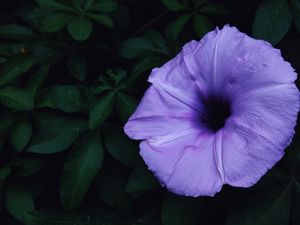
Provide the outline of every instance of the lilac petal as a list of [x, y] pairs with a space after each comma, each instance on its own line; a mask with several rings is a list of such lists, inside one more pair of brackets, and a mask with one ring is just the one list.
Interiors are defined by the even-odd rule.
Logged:
[[206, 35], [199, 43], [190, 53], [183, 55], [185, 66], [192, 76], [196, 76], [200, 86], [206, 88], [203, 92], [211, 91], [220, 94], [227, 94], [232, 97], [243, 94], [248, 90], [252, 90], [267, 84], [290, 83], [296, 80], [296, 75], [289, 63], [285, 62], [282, 58], [279, 50], [275, 49], [266, 42], [251, 38], [245, 34], [240, 32], [234, 27], [225, 26], [222, 30], [217, 30]]
[[[194, 119], [196, 113], [193, 105], [191, 106], [179, 99], [175, 98], [163, 90], [162, 90], [153, 86], [148, 89], [143, 98], [141, 102], [135, 112], [130, 118], [124, 128], [125, 132], [130, 138], [135, 139], [146, 139], [157, 138], [167, 134], [188, 128], [197, 126]], [[199, 105], [201, 103], [196, 103]]]
[[162, 184], [168, 188], [169, 190], [178, 194], [189, 196], [213, 196], [220, 191], [223, 184], [218, 171], [215, 165], [214, 153], [211, 148], [214, 143], [214, 136], [206, 133], [197, 133], [199, 132], [191, 133], [187, 132], [185, 137], [175, 139], [171, 142], [164, 144], [159, 144], [147, 141], [143, 141], [140, 145], [140, 153], [151, 171], [153, 171]]

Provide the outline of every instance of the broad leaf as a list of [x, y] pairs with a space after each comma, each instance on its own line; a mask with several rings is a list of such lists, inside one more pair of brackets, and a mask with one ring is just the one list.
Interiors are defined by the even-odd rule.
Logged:
[[41, 65], [37, 70], [30, 78], [27, 85], [27, 90], [33, 98], [35, 98], [45, 79], [48, 74], [50, 65], [45, 64], [47, 65]]
[[53, 101], [58, 108], [65, 112], [69, 113], [82, 111], [85, 107], [81, 96], [79, 91], [78, 91], [76, 87], [69, 85], [59, 85], [57, 86], [53, 86], [51, 92], [52, 97]]
[[170, 28], [171, 33], [170, 35], [175, 39], [176, 39], [184, 27], [187, 22], [192, 16], [192, 14], [191, 13], [187, 13], [185, 14], [184, 14], [175, 20], [175, 21], [171, 23]]
[[117, 95], [116, 107], [118, 112], [119, 116], [123, 122], [126, 122], [131, 115], [132, 115], [138, 104], [138, 100], [135, 98], [129, 95], [124, 93], [118, 92]]
[[162, 212], [161, 216], [163, 224], [166, 225], [196, 225], [201, 212], [201, 201], [199, 198], [195, 198], [180, 196], [175, 195], [167, 193], [164, 199], [162, 207]]
[[98, 132], [90, 133], [78, 140], [70, 151], [69, 155], [64, 165], [61, 177], [61, 190], [60, 195], [62, 204], [65, 208], [69, 209], [73, 209], [78, 207], [85, 196], [95, 176], [98, 172], [102, 164], [103, 158], [103, 145], [100, 138], [101, 138]]
[[28, 143], [32, 135], [33, 129], [31, 121], [27, 118], [22, 118], [21, 120], [16, 123], [10, 128], [9, 135], [10, 142], [11, 142], [15, 149], [15, 150], [19, 152], [23, 150]]
[[263, 0], [258, 9], [255, 16], [253, 27], [253, 36], [256, 38], [265, 40], [269, 42], [274, 45], [278, 43], [286, 34], [290, 28], [292, 21], [292, 13], [289, 4], [287, 0]]
[[75, 9], [64, 4], [60, 2], [58, 1], [60, 0], [36, 0], [37, 3], [42, 7], [48, 8], [61, 11], [71, 12], [75, 11]]
[[105, 15], [101, 14], [96, 14], [91, 13], [87, 14], [91, 19], [100, 24], [106, 27], [110, 28], [114, 27], [114, 24], [111, 18]]
[[102, 122], [104, 122], [110, 114], [113, 108], [114, 104], [114, 95], [116, 95], [112, 92], [105, 95], [100, 98], [90, 111], [89, 118], [89, 127], [91, 130], [96, 128], [102, 124]]
[[72, 56], [68, 59], [66, 66], [70, 74], [75, 78], [80, 81], [84, 81], [86, 77], [87, 71], [87, 60], [85, 55], [81, 55], [77, 54]]
[[71, 21], [68, 25], [68, 31], [69, 33], [75, 40], [80, 41], [84, 41], [88, 39], [92, 32], [93, 26], [92, 22], [87, 18], [86, 17], [78, 16], [74, 16]]
[[227, 7], [223, 4], [215, 2], [207, 4], [206, 4], [200, 7], [198, 11], [198, 12], [209, 15], [227, 15], [231, 13], [231, 12], [228, 7]]
[[6, 25], [0, 26], [0, 38], [8, 39], [13, 40], [21, 40], [21, 41], [34, 39], [35, 38], [38, 36], [26, 27], [20, 25], [14, 24], [9, 24], [11, 25]]
[[104, 127], [104, 132], [103, 130], [105, 141], [105, 145], [108, 150], [109, 153], [117, 160], [125, 164], [126, 165], [133, 167], [136, 165], [139, 158], [138, 151], [139, 151], [137, 143], [136, 143], [125, 136], [124, 132], [122, 127], [110, 123], [106, 123]]
[[199, 38], [203, 36], [208, 32], [214, 28], [213, 24], [210, 19], [205, 16], [198, 14], [196, 14], [194, 18], [193, 24], [194, 28], [194, 31], [197, 37], [199, 37]]
[[14, 175], [20, 177], [24, 177], [33, 175], [38, 173], [44, 168], [45, 164], [41, 159], [32, 157], [27, 157], [19, 159], [17, 166], [14, 169]]
[[98, 191], [102, 200], [108, 205], [112, 207], [121, 211], [125, 211], [127, 213], [131, 212], [132, 204], [129, 196], [126, 192], [125, 194], [126, 179], [123, 174], [122, 174], [115, 168], [108, 168], [110, 169], [102, 170], [100, 175], [98, 176], [97, 177], [96, 183], [97, 185]]
[[0, 102], [7, 107], [12, 109], [21, 111], [26, 110], [30, 110], [33, 108], [34, 104], [33, 100], [28, 91], [11, 86], [7, 86], [7, 87], [1, 89], [0, 92]]
[[178, 2], [178, 0], [163, 0], [163, 4], [167, 6], [167, 7], [173, 11], [182, 11], [187, 9], [188, 8], [184, 5]]
[[31, 56], [25, 55], [17, 55], [15, 56], [14, 56], [7, 61], [2, 71], [1, 72], [0, 81], [0, 85], [8, 84], [9, 83], [20, 76], [21, 75], [29, 70], [32, 66], [34, 62], [34, 60]]
[[96, 1], [96, 3], [92, 5], [92, 8], [91, 6], [90, 11], [103, 12], [103, 13], [115, 11], [118, 7], [118, 4], [113, 0], [99, 0], [101, 1]]
[[8, 187], [5, 192], [5, 204], [8, 211], [16, 220], [25, 224], [28, 224], [28, 220], [27, 215], [30, 212], [34, 210], [34, 205], [33, 198], [29, 192], [23, 188], [19, 187]]
[[70, 147], [73, 143], [79, 136], [81, 134], [87, 129], [87, 121], [78, 118], [72, 117], [59, 117], [54, 115], [48, 114], [42, 113], [44, 114], [35, 114], [35, 119], [36, 117], [35, 123], [37, 124], [38, 130], [34, 134], [32, 138], [26, 151], [31, 152], [44, 154], [48, 153], [53, 153], [63, 151]]
[[236, 211], [230, 216], [226, 224], [227, 225], [277, 225], [288, 224], [290, 214], [291, 204], [291, 197], [292, 189], [290, 184], [283, 186], [273, 187], [264, 192], [259, 194], [252, 199], [247, 202], [243, 205]]
[[152, 189], [159, 186], [159, 184], [154, 176], [151, 171], [148, 170], [144, 163], [140, 163], [134, 170], [129, 179], [127, 182], [126, 188], [126, 192], [131, 193], [145, 191]]
[[299, 33], [300, 31], [300, 0], [291, 0], [292, 12], [293, 10], [294, 18], [294, 22]]

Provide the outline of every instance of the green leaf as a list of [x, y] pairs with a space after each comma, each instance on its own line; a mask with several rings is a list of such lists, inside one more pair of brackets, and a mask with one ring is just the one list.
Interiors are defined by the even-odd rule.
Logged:
[[169, 25], [171, 26], [169, 31], [171, 31], [171, 34], [170, 34], [174, 39], [178, 39], [177, 38], [179, 34], [180, 33], [187, 22], [192, 16], [192, 14], [191, 13], [187, 13], [185, 14], [184, 14], [178, 18], [173, 22]]
[[103, 132], [105, 140], [105, 145], [109, 153], [117, 160], [127, 165], [132, 167], [136, 166], [137, 162], [139, 158], [138, 152], [139, 150], [137, 143], [136, 143], [125, 136], [123, 129], [123, 128], [116, 125], [115, 124], [107, 123], [104, 127], [104, 132]]
[[27, 215], [30, 212], [34, 210], [34, 204], [32, 195], [28, 191], [23, 188], [19, 187], [8, 187], [5, 192], [5, 202], [6, 208], [11, 215], [17, 220], [22, 223], [27, 224], [28, 224], [28, 220]]
[[112, 0], [101, 0], [92, 5], [92, 7], [88, 10], [93, 11], [105, 13], [111, 12], [116, 10], [118, 7], [118, 6], [117, 2], [116, 2]]
[[8, 84], [9, 83], [24, 73], [30, 70], [34, 62], [34, 60], [31, 56], [25, 55], [16, 55], [8, 60], [4, 66], [4, 67], [1, 73], [0, 80], [0, 85]]
[[135, 98], [131, 96], [124, 93], [118, 92], [117, 95], [116, 107], [118, 112], [119, 116], [123, 122], [126, 122], [131, 115], [132, 115], [138, 104], [138, 100]]
[[69, 22], [71, 18], [70, 15], [64, 13], [58, 12], [47, 12], [38, 22], [39, 27], [41, 32], [47, 32], [51, 33], [53, 32], [57, 32], [63, 29]]
[[194, 31], [197, 37], [199, 38], [203, 36], [208, 32], [214, 28], [214, 26], [210, 19], [205, 16], [198, 14], [196, 14], [194, 18], [193, 24], [194, 28]]
[[[5, 181], [7, 178], [11, 173], [11, 168], [7, 167], [3, 167], [5, 168], [0, 168], [0, 188], [2, 187], [5, 182]], [[1, 198], [0, 201], [1, 203]]]
[[27, 27], [15, 24], [9, 24], [11, 25], [6, 25], [0, 26], [0, 38], [8, 39], [13, 40], [19, 40], [21, 41], [34, 39], [38, 36], [29, 29]]
[[19, 152], [23, 150], [28, 143], [32, 135], [33, 129], [31, 121], [27, 118], [23, 118], [15, 124], [10, 129], [9, 134], [9, 138], [12, 145], [14, 146], [15, 150]]
[[15, 110], [19, 110], [21, 111], [26, 110], [30, 110], [33, 108], [34, 104], [33, 100], [28, 91], [11, 86], [7, 86], [7, 87], [1, 89], [0, 92], [0, 102], [7, 107]]
[[72, 56], [68, 59], [66, 66], [69, 72], [73, 77], [82, 82], [83, 81], [85, 80], [87, 72], [87, 60], [85, 55], [81, 55], [77, 54]]
[[96, 182], [98, 191], [103, 202], [104, 202], [111, 207], [123, 212], [129, 213], [130, 212], [132, 207], [132, 203], [129, 197], [129, 194], [125, 193], [126, 178], [117, 169], [112, 167], [112, 168], [107, 169], [102, 171], [100, 175], [96, 177]]
[[253, 27], [253, 36], [256, 38], [265, 40], [269, 42], [274, 45], [278, 43], [286, 34], [290, 28], [292, 21], [292, 13], [290, 9], [289, 4], [287, 0], [263, 0], [256, 12]]
[[6, 115], [1, 114], [0, 119], [0, 132], [4, 132], [5, 131], [13, 124], [15, 120], [13, 116], [11, 115]]
[[27, 90], [34, 99], [37, 96], [38, 92], [42, 85], [42, 84], [44, 81], [49, 72], [49, 68], [50, 66], [46, 64], [47, 65], [41, 65], [37, 70], [29, 79], [27, 86]]
[[149, 54], [154, 54], [159, 55], [163, 54], [164, 55], [167, 53], [161, 49], [153, 44], [151, 40], [142, 37], [140, 38], [135, 38], [129, 39], [122, 44], [119, 54], [123, 57], [130, 59], [132, 59], [138, 57], [145, 56], [145, 55], [149, 57]]
[[133, 74], [129, 77], [128, 82], [129, 83], [133, 82], [138, 76], [147, 71], [152, 69], [152, 68], [160, 66], [164, 64], [168, 59], [169, 58], [163, 57], [148, 57], [150, 58], [145, 58], [138, 62], [134, 67], [132, 73]]
[[52, 94], [53, 101], [58, 108], [65, 112], [71, 113], [76, 112], [82, 111], [84, 108], [84, 104], [81, 96], [79, 91], [78, 91], [76, 87], [69, 85], [58, 85], [52, 87], [51, 96]]
[[75, 9], [66, 5], [55, 0], [36, 0], [37, 4], [41, 6], [42, 7], [48, 8], [61, 11], [70, 12], [74, 12], [75, 10]]
[[91, 108], [89, 116], [89, 128], [92, 130], [96, 128], [102, 124], [108, 117], [112, 111], [114, 104], [114, 98], [115, 94], [116, 93], [112, 92], [101, 97], [93, 107]]
[[163, 0], [163, 4], [167, 6], [170, 10], [175, 11], [182, 11], [187, 9], [188, 8], [184, 5], [180, 3], [176, 0]]
[[231, 13], [230, 9], [228, 7], [221, 3], [214, 2], [212, 3], [206, 4], [202, 6], [198, 9], [198, 12], [209, 15], [227, 15]]
[[14, 167], [14, 175], [20, 177], [25, 177], [33, 175], [39, 173], [44, 168], [45, 164], [41, 159], [32, 157], [25, 157], [27, 158], [23, 158], [19, 159], [19, 161], [16, 167], [15, 169]]
[[130, 223], [124, 216], [117, 214], [111, 210], [104, 208], [98, 208], [94, 209], [85, 210], [81, 209], [77, 211], [65, 210], [44, 210], [34, 211], [28, 214], [28, 218], [30, 225], [126, 225]]
[[35, 114], [35, 123], [37, 124], [38, 130], [34, 134], [32, 138], [26, 151], [36, 153], [46, 154], [58, 152], [63, 151], [70, 147], [73, 143], [83, 132], [87, 130], [87, 121], [78, 118], [72, 117], [59, 117], [54, 115], [43, 113]]
[[242, 205], [238, 210], [234, 211], [227, 221], [226, 225], [270, 225], [268, 224], [277, 225], [288, 224], [291, 206], [291, 195], [292, 191], [291, 185], [287, 185], [283, 186], [273, 187], [264, 192], [259, 194], [252, 199]]
[[126, 192], [129, 193], [139, 192], [143, 191], [147, 191], [159, 186], [159, 184], [153, 174], [148, 169], [145, 165], [144, 163], [140, 163], [134, 170], [129, 179], [127, 182], [126, 188]]
[[64, 208], [69, 209], [73, 209], [78, 207], [84, 198], [86, 194], [89, 189], [91, 184], [101, 167], [103, 159], [103, 145], [101, 141], [101, 138], [98, 132], [90, 133], [78, 140], [70, 151], [69, 155], [64, 165], [61, 177], [61, 190], [60, 195], [62, 204]]
[[87, 15], [93, 20], [98, 23], [104, 26], [109, 28], [113, 28], [114, 26], [114, 24], [111, 18], [107, 16], [102, 14], [98, 14], [88, 13]]
[[71, 21], [68, 25], [68, 31], [71, 36], [76, 40], [79, 41], [83, 41], [87, 40], [90, 36], [92, 32], [93, 26], [92, 22], [87, 18], [86, 17], [78, 16], [74, 16]]
[[300, 31], [300, 1], [298, 0], [292, 0], [290, 1], [291, 3], [292, 8], [291, 6], [294, 16], [294, 22], [299, 33]]
[[162, 206], [162, 211], [161, 218], [164, 225], [196, 225], [201, 212], [202, 204], [201, 200], [199, 198], [185, 197], [167, 193], [164, 199]]

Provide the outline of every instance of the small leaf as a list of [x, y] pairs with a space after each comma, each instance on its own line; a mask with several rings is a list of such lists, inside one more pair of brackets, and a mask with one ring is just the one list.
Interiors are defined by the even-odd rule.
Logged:
[[4, 66], [4, 67], [1, 73], [0, 80], [0, 85], [8, 84], [9, 83], [24, 73], [28, 71], [32, 66], [34, 62], [34, 60], [31, 56], [25, 55], [18, 55], [9, 59]]
[[291, 0], [291, 4], [292, 8], [291, 6], [294, 16], [294, 22], [299, 33], [300, 31], [300, 1], [298, 0]]
[[[3, 167], [5, 168], [0, 168], [0, 188], [2, 187], [5, 182], [5, 181], [10, 174], [11, 174], [11, 168], [7, 167]], [[1, 202], [1, 198], [0, 200]]]
[[68, 31], [71, 36], [76, 40], [79, 41], [83, 41], [87, 40], [90, 36], [92, 32], [93, 26], [92, 22], [87, 18], [86, 17], [78, 16], [74, 16], [71, 21], [68, 25]]
[[131, 96], [124, 93], [118, 92], [117, 97], [116, 106], [119, 116], [123, 122], [126, 122], [128, 119], [132, 114], [136, 108], [138, 104], [138, 100], [135, 98]]
[[126, 178], [119, 171], [114, 168], [110, 168], [110, 169], [102, 171], [101, 173], [96, 179], [97, 188], [101, 198], [105, 203], [111, 207], [119, 210], [123, 212], [129, 213], [132, 207], [132, 203], [129, 197], [129, 194], [125, 193]]
[[180, 33], [187, 22], [192, 16], [192, 14], [190, 13], [186, 13], [188, 14], [184, 14], [178, 18], [173, 22], [169, 25], [171, 26], [169, 31], [171, 31], [171, 34], [170, 34], [175, 40], [178, 37], [179, 33]]
[[94, 132], [86, 135], [78, 140], [70, 151], [69, 155], [64, 165], [61, 177], [61, 190], [60, 194], [62, 205], [67, 209], [73, 209], [78, 207], [85, 196], [94, 178], [100, 169], [103, 159], [103, 146], [101, 142], [100, 136], [98, 132]]
[[101, 0], [96, 3], [91, 6], [90, 11], [94, 11], [99, 12], [106, 13], [114, 11], [118, 8], [118, 4], [115, 1], [111, 0]]
[[163, 224], [166, 225], [196, 225], [201, 212], [201, 200], [198, 198], [185, 197], [167, 193], [164, 199], [162, 207], [162, 212], [161, 216]]
[[159, 55], [163, 54], [164, 55], [167, 53], [161, 49], [153, 44], [151, 41], [151, 40], [144, 38], [131, 38], [133, 39], [129, 39], [121, 45], [120, 52], [119, 52], [121, 56], [126, 58], [131, 59], [147, 55], [149, 58], [149, 54], [154, 54]]
[[176, 0], [163, 0], [163, 4], [167, 6], [170, 10], [175, 11], [182, 11], [187, 9], [188, 8], [184, 5], [180, 3]]
[[34, 134], [30, 142], [26, 151], [35, 153], [46, 154], [58, 152], [63, 151], [70, 147], [73, 143], [87, 128], [87, 121], [78, 118], [72, 117], [59, 117], [54, 115], [43, 113], [35, 114], [35, 124], [37, 124], [38, 130]]
[[38, 23], [41, 32], [47, 32], [51, 33], [60, 31], [61, 30], [67, 25], [70, 20], [70, 15], [59, 12], [47, 12], [40, 20]]
[[268, 224], [277, 225], [288, 224], [290, 211], [291, 207], [291, 191], [292, 189], [290, 185], [283, 186], [273, 187], [264, 192], [259, 194], [252, 199], [251, 199], [243, 205], [230, 216], [226, 224], [227, 225], [270, 225]]
[[66, 66], [70, 74], [75, 78], [80, 81], [84, 81], [86, 77], [87, 71], [87, 60], [85, 55], [81, 55], [77, 54], [72, 56], [68, 59], [67, 64]]
[[227, 15], [231, 13], [230, 9], [223, 4], [221, 3], [214, 2], [212, 3], [206, 4], [200, 7], [198, 11], [200, 13], [206, 14], [209, 15]]
[[84, 210], [82, 209], [74, 211], [68, 210], [56, 210], [58, 209], [51, 210], [42, 210], [30, 212], [28, 216], [28, 220], [30, 225], [126, 225], [130, 223], [124, 216], [120, 215], [109, 209], [103, 208], [92, 209]]
[[17, 110], [23, 111], [24, 110], [31, 110], [33, 107], [34, 103], [32, 98], [28, 92], [28, 91], [11, 86], [7, 86], [7, 87], [1, 89], [0, 92], [0, 102], [7, 107], [12, 109]]
[[159, 186], [159, 184], [154, 176], [148, 169], [145, 165], [144, 163], [140, 163], [134, 170], [129, 179], [127, 182], [126, 188], [126, 192], [129, 193], [139, 192], [143, 191], [147, 191]]
[[110, 28], [114, 27], [114, 24], [111, 18], [107, 16], [102, 14], [98, 14], [88, 13], [87, 15], [93, 20], [98, 23], [106, 27]]
[[28, 143], [32, 135], [33, 128], [32, 125], [31, 121], [27, 118], [23, 118], [23, 119], [19, 121], [12, 127], [11, 128], [9, 132], [9, 138], [12, 144], [16, 150], [17, 151], [19, 152], [23, 150]]
[[38, 4], [42, 7], [53, 9], [61, 11], [71, 12], [75, 11], [75, 9], [66, 5], [55, 0], [36, 0], [37, 4]]
[[47, 65], [41, 65], [37, 70], [30, 78], [28, 82], [27, 88], [26, 88], [27, 90], [34, 99], [38, 93], [38, 92], [44, 81], [49, 72], [49, 65], [45, 64]]
[[92, 130], [96, 128], [102, 124], [102, 122], [104, 122], [110, 114], [113, 108], [114, 104], [114, 95], [116, 95], [112, 92], [101, 97], [97, 102], [92, 108], [90, 111], [89, 118], [89, 128]]
[[20, 177], [24, 177], [33, 175], [38, 173], [44, 168], [45, 164], [41, 159], [32, 157], [21, 158], [16, 168], [14, 168], [14, 175]]
[[0, 26], [0, 38], [8, 39], [13, 40], [21, 40], [21, 41], [34, 39], [35, 38], [38, 36], [29, 29], [27, 27], [15, 24], [9, 24], [11, 25], [6, 25]]
[[199, 38], [203, 36], [208, 32], [214, 28], [213, 24], [210, 19], [209, 19], [205, 16], [198, 14], [196, 14], [194, 18], [193, 24], [195, 33], [197, 36]]
[[114, 124], [108, 123], [109, 124], [105, 124], [104, 128], [104, 132], [103, 132], [105, 140], [105, 145], [109, 153], [117, 160], [127, 165], [132, 167], [136, 166], [137, 162], [139, 158], [138, 151], [139, 151], [137, 143], [134, 142], [125, 136], [123, 129], [123, 128], [118, 126]]
[[65, 112], [69, 113], [82, 111], [84, 108], [84, 104], [81, 96], [79, 91], [74, 86], [68, 85], [58, 85], [52, 87], [51, 96], [52, 94], [53, 101], [58, 108]]
[[256, 38], [265, 40], [269, 42], [274, 45], [278, 43], [286, 34], [290, 28], [292, 21], [292, 13], [289, 4], [287, 0], [263, 0], [257, 9], [254, 21], [253, 28], [253, 36]]
[[5, 204], [8, 211], [15, 219], [22, 223], [27, 224], [28, 224], [28, 220], [27, 215], [30, 212], [34, 210], [34, 204], [32, 195], [28, 191], [23, 188], [19, 187], [8, 187], [5, 192]]

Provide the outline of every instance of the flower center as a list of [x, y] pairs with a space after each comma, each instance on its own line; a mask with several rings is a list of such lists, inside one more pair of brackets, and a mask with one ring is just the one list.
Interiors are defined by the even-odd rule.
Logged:
[[204, 111], [200, 117], [201, 117], [201, 122], [207, 127], [214, 132], [215, 132], [224, 127], [227, 118], [230, 117], [231, 113], [231, 106], [230, 101], [229, 101], [222, 97], [216, 96], [211, 96], [203, 101], [204, 105]]

